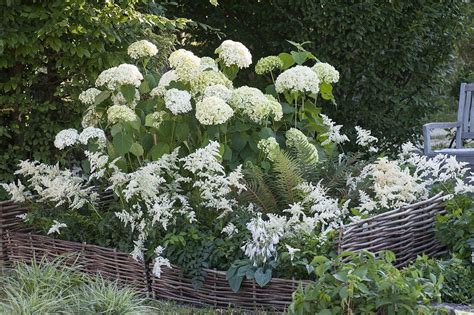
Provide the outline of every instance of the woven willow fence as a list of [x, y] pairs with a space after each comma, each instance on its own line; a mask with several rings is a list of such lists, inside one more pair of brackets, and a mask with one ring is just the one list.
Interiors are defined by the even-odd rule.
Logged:
[[[82, 243], [65, 241], [39, 235], [32, 234], [30, 230], [22, 228], [21, 219], [16, 216], [28, 212], [26, 208], [8, 201], [0, 203], [0, 232], [3, 236], [0, 240], [0, 258], [3, 263], [27, 262], [33, 259], [53, 258], [63, 254], [70, 258], [66, 262], [77, 264], [82, 271], [91, 274], [98, 274], [121, 283], [133, 286], [139, 290], [155, 298], [172, 300], [199, 305], [226, 307], [233, 306], [245, 309], [269, 309], [275, 311], [284, 311], [291, 302], [291, 295], [300, 286], [310, 282], [274, 278], [265, 288], [260, 288], [254, 281], [244, 280], [240, 291], [236, 294], [230, 289], [223, 271], [205, 270], [207, 274], [203, 285], [199, 290], [195, 290], [190, 279], [177, 267], [164, 269], [160, 278], [153, 276], [149, 265], [135, 261], [126, 253], [122, 253], [113, 249]], [[435, 215], [445, 213], [442, 204], [443, 196], [439, 194], [430, 199], [403, 207], [359, 222], [346, 225], [341, 228], [337, 242], [338, 251], [355, 251], [368, 250], [374, 252], [382, 250], [391, 250], [397, 255], [397, 266], [403, 266], [421, 254], [436, 256], [444, 254], [446, 250], [436, 241], [434, 231]], [[103, 200], [105, 204], [112, 197], [106, 196]]]

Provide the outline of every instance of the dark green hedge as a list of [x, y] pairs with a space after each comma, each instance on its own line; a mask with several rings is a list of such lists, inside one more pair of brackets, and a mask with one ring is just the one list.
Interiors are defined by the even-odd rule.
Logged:
[[53, 146], [54, 135], [60, 130], [66, 127], [79, 127], [83, 107], [77, 100], [78, 93], [93, 83], [98, 73], [106, 68], [128, 61], [126, 50], [128, 44], [136, 40], [145, 38], [155, 42], [160, 47], [160, 55], [157, 64], [163, 61], [173, 44], [174, 38], [170, 32], [176, 26], [175, 21], [169, 21], [161, 17], [140, 13], [157, 11], [159, 7], [151, 1], [125, 0], [119, 1], [53, 0], [43, 1], [7, 0], [0, 3], [0, 181], [10, 180], [18, 159], [35, 159], [47, 162], [55, 162], [62, 156]]
[[[204, 1], [184, 0], [172, 12], [219, 29], [226, 37], [242, 42], [250, 48], [256, 58], [290, 49], [285, 39], [302, 42], [311, 40], [306, 49], [317, 53], [317, 57], [334, 65], [341, 73], [341, 79], [335, 89], [338, 107], [328, 106], [323, 110], [340, 123], [346, 125], [346, 132], [352, 133], [352, 126], [359, 125], [371, 129], [376, 136], [387, 139], [397, 145], [421, 133], [421, 125], [426, 116], [436, 111], [436, 97], [448, 93], [446, 85], [454, 66], [455, 45], [465, 33], [463, 25], [468, 23], [465, 13], [469, 4], [459, 1], [424, 1], [420, 0], [404, 1], [372, 0], [355, 1], [341, 0], [276, 0], [246, 1], [220, 1], [217, 8], [212, 7]], [[204, 53], [210, 53], [221, 40], [219, 33], [199, 28], [189, 35], [188, 43]]]

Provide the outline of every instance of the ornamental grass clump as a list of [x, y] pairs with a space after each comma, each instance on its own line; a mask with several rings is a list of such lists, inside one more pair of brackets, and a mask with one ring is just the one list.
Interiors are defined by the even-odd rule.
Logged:
[[[257, 66], [258, 72], [265, 74], [270, 85], [264, 92], [250, 84], [238, 86], [235, 80], [241, 68], [248, 68], [252, 62], [251, 54], [241, 43], [226, 41], [216, 50], [217, 58], [197, 56], [183, 48], [170, 54], [171, 71], [160, 73], [143, 60], [153, 58], [149, 45], [141, 43], [130, 46], [131, 60], [139, 65], [125, 64], [103, 71], [98, 77], [94, 88], [86, 89], [80, 98], [84, 105], [83, 130], [67, 129], [58, 133], [54, 142], [58, 150], [64, 150], [75, 164], [63, 159], [53, 166], [34, 161], [20, 161], [17, 181], [2, 185], [14, 201], [28, 205], [33, 209], [21, 218], [25, 224], [53, 237], [116, 247], [131, 254], [133, 258], [152, 263], [154, 276], [160, 277], [171, 265], [177, 266], [193, 279], [193, 284], [198, 288], [205, 279], [205, 268], [228, 270], [227, 277], [231, 288], [238, 291], [244, 278], [256, 280], [263, 287], [274, 277], [293, 277], [299, 279], [314, 279], [311, 262], [315, 255], [329, 255], [334, 248], [333, 239], [341, 225], [429, 197], [442, 188], [447, 194], [465, 194], [474, 190], [466, 180], [469, 175], [464, 165], [447, 156], [440, 156], [430, 159], [422, 156], [407, 143], [398, 156], [390, 156], [378, 151], [382, 144], [367, 130], [357, 128], [357, 139], [349, 139], [344, 128], [323, 113], [335, 102], [331, 86], [340, 78], [337, 71], [297, 45], [297, 51], [263, 60]], [[352, 140], [361, 148], [359, 153], [344, 153], [341, 145]], [[100, 202], [100, 195], [113, 194], [108, 203]]]

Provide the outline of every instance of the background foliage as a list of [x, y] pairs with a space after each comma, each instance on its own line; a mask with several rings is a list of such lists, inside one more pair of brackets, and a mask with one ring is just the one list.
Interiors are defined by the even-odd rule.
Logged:
[[54, 148], [53, 141], [55, 134], [66, 127], [78, 127], [83, 109], [77, 99], [78, 94], [86, 87], [92, 85], [98, 73], [107, 68], [129, 61], [126, 52], [127, 45], [136, 40], [146, 38], [154, 42], [160, 47], [156, 66], [162, 65], [174, 42], [173, 30], [183, 26], [186, 19], [169, 20], [157, 14], [163, 14], [163, 8], [152, 1], [143, 0], [99, 1], [72, 0], [36, 1], [9, 0], [0, 2], [0, 146], [3, 150], [0, 154], [0, 181], [10, 180], [15, 166], [19, 159], [33, 159], [45, 162], [56, 161], [61, 157], [59, 151]]
[[213, 28], [198, 28], [185, 35], [185, 42], [195, 51], [205, 54], [210, 47], [215, 47], [223, 34], [229, 38], [240, 41], [256, 53], [255, 59], [287, 50], [288, 44], [284, 39], [301, 42], [312, 41], [305, 46], [309, 51], [317, 51], [319, 60], [329, 60], [341, 73], [341, 79], [335, 95], [339, 106], [328, 106], [324, 109], [334, 120], [344, 124], [349, 132], [356, 124], [373, 131], [374, 135], [399, 144], [420, 134], [422, 121], [439, 108], [439, 96], [450, 93], [454, 70], [459, 70], [455, 61], [457, 54], [456, 45], [469, 34], [464, 30], [471, 20], [468, 13], [468, 4], [460, 1], [387, 1], [367, 0], [363, 1], [321, 0], [272, 0], [244, 2], [238, 1], [223, 1], [215, 8], [202, 1], [183, 0], [178, 7], [169, 8], [174, 14], [188, 17], [196, 21], [204, 21]]

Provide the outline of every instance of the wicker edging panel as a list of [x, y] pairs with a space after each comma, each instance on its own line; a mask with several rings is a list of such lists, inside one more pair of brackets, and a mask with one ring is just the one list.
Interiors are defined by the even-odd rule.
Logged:
[[193, 288], [191, 279], [183, 276], [179, 268], [172, 266], [172, 268], [163, 267], [160, 279], [151, 274], [151, 289], [153, 298], [167, 299], [199, 305], [225, 307], [229, 306], [252, 310], [259, 309], [266, 309], [280, 312], [286, 310], [289, 305], [292, 301], [292, 294], [300, 285], [304, 285], [311, 282], [310, 281], [273, 278], [269, 284], [262, 288], [254, 281], [244, 280], [238, 293], [233, 292], [228, 283], [225, 272], [209, 269], [205, 269], [207, 274], [204, 283], [201, 288], [197, 290]]
[[402, 207], [373, 217], [343, 226], [340, 230], [338, 244], [338, 251], [356, 251], [367, 250], [375, 253], [382, 250], [390, 250], [394, 252], [397, 258], [396, 266], [404, 266], [419, 255], [424, 254], [431, 256], [437, 256], [445, 254], [447, 250], [435, 239], [435, 227], [436, 215], [446, 213], [442, 204], [444, 196], [440, 193], [429, 199]]
[[59, 256], [63, 256], [67, 257], [67, 262], [76, 265], [80, 271], [93, 275], [98, 274], [105, 278], [112, 280], [124, 285], [128, 285], [133, 287], [139, 291], [145, 293], [149, 292], [148, 283], [148, 276], [146, 264], [135, 261], [128, 253], [123, 253], [114, 249], [82, 243], [60, 240], [45, 236], [28, 233], [7, 231], [4, 236], [8, 251], [8, 259], [10, 263], [21, 262], [28, 262], [34, 259], [38, 261], [42, 259], [52, 259]]

